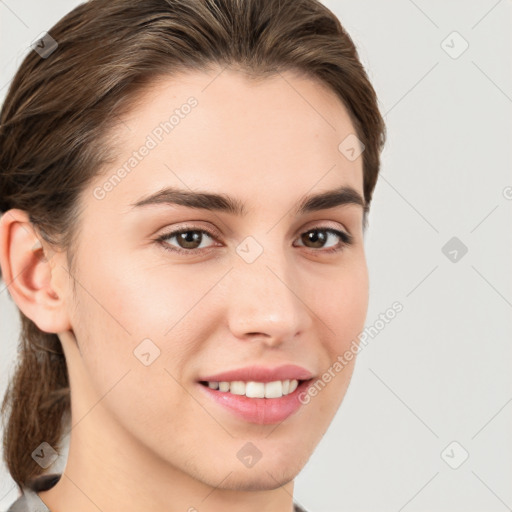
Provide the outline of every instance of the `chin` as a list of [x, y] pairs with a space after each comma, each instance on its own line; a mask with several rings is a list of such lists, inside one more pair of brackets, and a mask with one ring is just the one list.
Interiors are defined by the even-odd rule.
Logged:
[[288, 465], [286, 468], [269, 468], [262, 466], [259, 470], [255, 467], [245, 470], [238, 470], [233, 472], [217, 487], [220, 489], [239, 491], [264, 491], [273, 490], [283, 486], [291, 481], [296, 477], [300, 470], [300, 467], [296, 471]]
[[267, 457], [263, 454], [262, 458], [251, 467], [246, 468], [241, 464], [234, 467], [226, 467], [224, 473], [227, 475], [231, 470], [231, 474], [219, 486], [218, 477], [218, 472], [211, 476], [217, 481], [213, 484], [227, 490], [248, 491], [254, 491], [273, 490], [282, 486], [295, 479], [307, 462], [311, 454], [310, 450], [306, 450], [304, 445], [299, 447], [303, 450], [296, 450], [288, 452], [288, 454], [278, 454], [274, 451]]

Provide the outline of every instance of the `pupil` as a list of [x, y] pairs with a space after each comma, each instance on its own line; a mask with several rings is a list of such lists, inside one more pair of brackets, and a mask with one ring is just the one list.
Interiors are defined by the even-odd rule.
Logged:
[[[194, 244], [196, 244], [200, 245], [201, 239], [201, 233], [200, 233], [196, 231], [188, 231], [190, 232], [185, 232], [180, 234], [180, 240], [184, 242], [185, 244], [185, 248], [194, 248]], [[191, 243], [193, 247], [190, 247], [186, 245]]]
[[310, 232], [306, 234], [306, 239], [307, 239], [314, 244], [316, 244], [315, 247], [321, 247], [325, 241], [325, 234], [321, 231], [316, 230], [314, 231], [310, 231]]

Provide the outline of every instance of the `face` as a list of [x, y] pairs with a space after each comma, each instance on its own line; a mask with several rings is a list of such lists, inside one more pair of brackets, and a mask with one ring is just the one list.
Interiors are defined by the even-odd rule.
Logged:
[[[354, 359], [339, 372], [331, 370], [363, 329], [368, 305], [368, 278], [363, 241], [363, 209], [353, 198], [363, 194], [362, 157], [348, 159], [338, 145], [355, 131], [345, 108], [333, 93], [318, 82], [290, 73], [256, 83], [235, 72], [225, 71], [220, 74], [193, 73], [157, 82], [115, 130], [120, 156], [83, 192], [81, 226], [75, 260], [76, 294], [69, 297], [69, 317], [80, 351], [85, 377], [99, 397], [108, 422], [126, 432], [147, 453], [202, 482], [215, 486], [229, 473], [221, 488], [272, 489], [294, 478], [307, 461], [329, 425], [344, 396], [352, 374]], [[202, 385], [204, 378], [239, 369], [243, 375], [229, 380], [270, 381], [314, 377], [289, 396], [278, 398], [252, 398]], [[337, 195], [338, 200], [311, 203], [301, 210], [307, 197], [344, 188], [353, 192]], [[243, 369], [254, 365], [270, 370], [292, 364], [303, 369], [302, 376], [289, 368], [282, 374], [252, 374]], [[176, 195], [175, 190], [222, 196], [193, 198]], [[306, 390], [320, 380], [325, 383], [313, 397]], [[149, 197], [166, 189], [173, 189], [175, 194], [160, 194], [157, 203]], [[72, 388], [74, 407], [80, 399], [80, 390]], [[282, 384], [265, 388], [282, 391]], [[331, 368], [330, 380], [322, 377]], [[251, 385], [257, 394], [262, 386]]]

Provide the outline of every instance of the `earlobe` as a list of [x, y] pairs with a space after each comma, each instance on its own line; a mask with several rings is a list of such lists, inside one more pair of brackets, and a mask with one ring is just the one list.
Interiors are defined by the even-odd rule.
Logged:
[[58, 260], [59, 254], [54, 252], [43, 242], [31, 223], [26, 212], [18, 209], [11, 209], [4, 213], [0, 220], [0, 265], [2, 269], [2, 276], [8, 288], [10, 295], [20, 310], [37, 325], [40, 330], [51, 333], [56, 333], [70, 328], [66, 309], [64, 287], [57, 289], [59, 269]]

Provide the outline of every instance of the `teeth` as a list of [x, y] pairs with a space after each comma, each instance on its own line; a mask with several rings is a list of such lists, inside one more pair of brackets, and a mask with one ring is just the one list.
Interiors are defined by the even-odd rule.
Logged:
[[[281, 381], [270, 382], [265, 384], [264, 389], [264, 398], [280, 398], [283, 394], [283, 387]], [[249, 396], [248, 392], [246, 396]], [[259, 385], [257, 383], [252, 383]]]
[[292, 393], [296, 389], [298, 385], [298, 381], [296, 380], [291, 380], [290, 383], [289, 387], [289, 391], [287, 392]]
[[277, 398], [292, 393], [298, 387], [298, 380], [292, 379], [293, 380], [275, 381], [265, 383], [252, 381], [246, 382], [242, 381], [222, 382], [208, 382], [207, 384], [209, 388], [238, 395], [244, 395], [253, 398]]
[[230, 383], [230, 386], [229, 391], [233, 394], [241, 395], [245, 394], [246, 390], [245, 387], [246, 387], [244, 382], [242, 381], [234, 381]]

